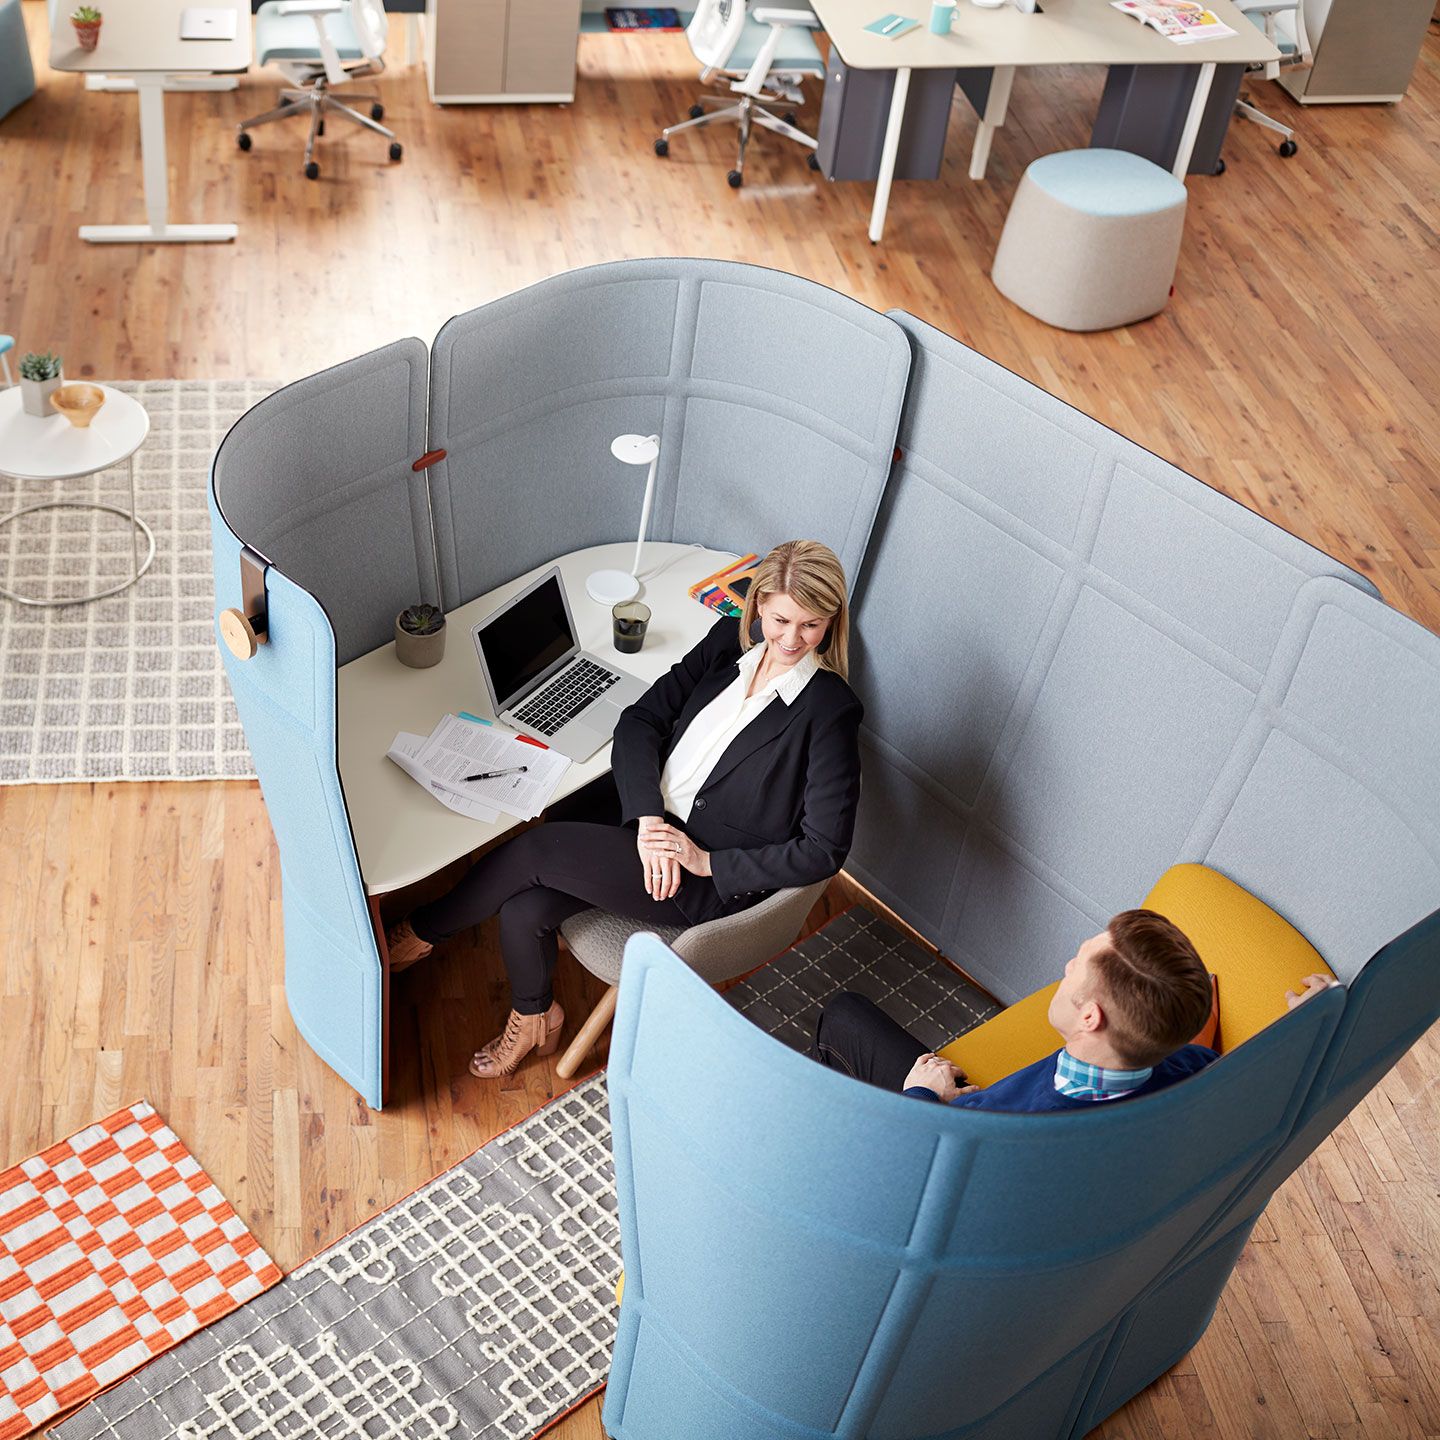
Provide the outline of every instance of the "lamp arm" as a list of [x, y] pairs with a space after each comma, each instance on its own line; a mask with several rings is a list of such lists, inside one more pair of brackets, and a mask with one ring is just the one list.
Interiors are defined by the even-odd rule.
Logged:
[[646, 537], [653, 496], [654, 485], [658, 464], [658, 451], [655, 458], [650, 461], [635, 554], [630, 575], [638, 578], [643, 544]]

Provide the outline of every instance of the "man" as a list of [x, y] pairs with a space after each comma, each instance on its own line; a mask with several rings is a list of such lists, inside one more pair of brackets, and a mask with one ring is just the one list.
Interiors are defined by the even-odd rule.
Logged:
[[[1205, 1024], [1213, 1002], [1209, 975], [1190, 941], [1172, 922], [1155, 912], [1139, 909], [1118, 913], [1102, 933], [1084, 942], [1069, 963], [1049, 1006], [1048, 1019], [1064, 1042], [1060, 1050], [984, 1088], [963, 1084], [964, 1076], [953, 1064], [931, 1053], [863, 996], [846, 992], [829, 1001], [818, 1022], [811, 1055], [822, 1063], [869, 1082], [919, 1098], [970, 1108], [1017, 1112], [1071, 1110], [1152, 1093], [1202, 1069], [1217, 1057], [1215, 1050], [1189, 1043]], [[1311, 976], [1295, 1003], [1312, 993]]]

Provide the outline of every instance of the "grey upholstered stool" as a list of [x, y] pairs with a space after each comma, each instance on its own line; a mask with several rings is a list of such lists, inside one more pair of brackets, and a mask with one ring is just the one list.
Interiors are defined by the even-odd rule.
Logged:
[[610, 985], [556, 1066], [557, 1077], [570, 1078], [613, 1018], [625, 942], [636, 932], [655, 933], [705, 980], [713, 984], [742, 975], [779, 954], [794, 942], [810, 910], [828, 885], [828, 879], [804, 887], [779, 890], [748, 910], [690, 927], [652, 925], [598, 909], [585, 910], [562, 923], [561, 932], [570, 950], [585, 968]]
[[20, 0], [0, 0], [0, 119], [35, 93], [34, 75]]
[[1032, 162], [1022, 177], [1004, 226], [992, 268], [992, 280], [1002, 294], [1029, 313], [1057, 328], [1084, 331], [1114, 328], [1151, 316], [1164, 308], [1171, 290], [1183, 229], [1187, 197], [1185, 185], [1156, 164], [1128, 152], [1095, 148], [1055, 153]]

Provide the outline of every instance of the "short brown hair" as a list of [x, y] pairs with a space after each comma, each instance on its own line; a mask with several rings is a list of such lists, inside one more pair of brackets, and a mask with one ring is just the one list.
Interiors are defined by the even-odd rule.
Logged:
[[1091, 955], [1091, 972], [1103, 989], [1100, 999], [1110, 1030], [1112, 1047], [1135, 1068], [1151, 1067], [1192, 1040], [1205, 1024], [1213, 1002], [1208, 973], [1193, 944], [1173, 922], [1153, 911], [1135, 908], [1116, 915], [1106, 928], [1110, 946]]
[[756, 568], [740, 620], [740, 644], [747, 651], [753, 643], [750, 632], [757, 617], [759, 601], [778, 595], [788, 595], [800, 608], [831, 621], [825, 642], [814, 653], [820, 666], [848, 677], [848, 611], [846, 581], [842, 565], [832, 550], [819, 541], [797, 540], [782, 543], [771, 550]]

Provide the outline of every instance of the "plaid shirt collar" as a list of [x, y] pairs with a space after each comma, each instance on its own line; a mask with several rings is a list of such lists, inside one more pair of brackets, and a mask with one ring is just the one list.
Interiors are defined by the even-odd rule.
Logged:
[[1058, 1054], [1054, 1082], [1056, 1091], [1068, 1097], [1098, 1101], [1117, 1098], [1142, 1086], [1153, 1074], [1152, 1068], [1129, 1070], [1108, 1069], [1079, 1060], [1063, 1048]]

